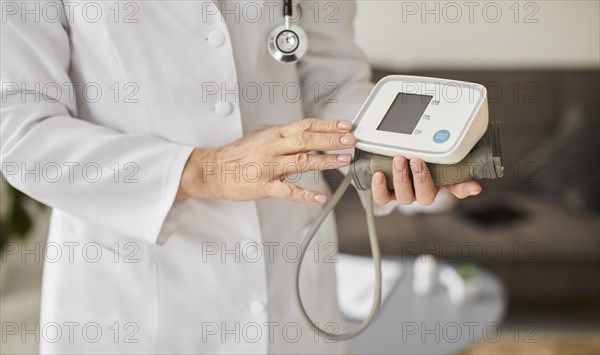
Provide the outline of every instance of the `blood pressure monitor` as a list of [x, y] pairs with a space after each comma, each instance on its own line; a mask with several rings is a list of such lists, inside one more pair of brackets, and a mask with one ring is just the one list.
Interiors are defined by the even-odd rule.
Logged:
[[488, 126], [488, 111], [485, 87], [479, 84], [434, 78], [395, 75], [386, 77], [377, 83], [354, 120], [354, 134], [357, 140], [357, 148], [372, 153], [388, 156], [402, 155], [407, 158], [419, 157], [427, 162], [449, 164], [462, 160], [484, 134]]
[[478, 84], [443, 79], [403, 76], [388, 76], [377, 83], [355, 118], [353, 123], [357, 146], [349, 171], [302, 241], [299, 258], [295, 266], [296, 300], [304, 319], [322, 336], [332, 340], [346, 340], [361, 334], [375, 318], [381, 305], [381, 257], [376, 231], [371, 194], [367, 194], [365, 200], [365, 210], [368, 231], [375, 268], [375, 285], [373, 301], [369, 315], [356, 329], [340, 334], [321, 329], [311, 318], [303, 304], [300, 292], [300, 266], [312, 240], [320, 226], [342, 197], [350, 185], [361, 191], [369, 191], [374, 173], [381, 172], [385, 175], [389, 190], [393, 190], [393, 156], [400, 155], [410, 159], [416, 157], [426, 160], [433, 184], [441, 186], [474, 180], [502, 178], [503, 174], [501, 155], [499, 122], [488, 123], [488, 111], [485, 88]]

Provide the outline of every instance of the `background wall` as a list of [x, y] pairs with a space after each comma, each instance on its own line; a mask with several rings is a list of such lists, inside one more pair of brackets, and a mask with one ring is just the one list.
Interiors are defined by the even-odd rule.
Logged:
[[358, 15], [356, 23], [357, 40], [375, 66], [399, 70], [410, 70], [415, 68], [498, 69], [518, 68], [527, 69], [598, 68], [600, 60], [600, 0], [578, 1], [522, 1], [508, 0], [486, 1], [413, 1], [387, 0], [358, 0]]
[[[600, 151], [600, 11], [600, 0], [578, 1], [555, 0], [541, 1], [515, 0], [478, 1], [464, 0], [429, 1], [425, 0], [358, 0], [356, 38], [375, 68], [374, 80], [395, 73], [441, 77], [480, 83], [488, 87], [490, 120], [501, 121], [503, 142], [502, 151], [505, 176], [500, 181], [486, 182], [481, 196], [458, 203], [447, 213], [412, 215], [395, 214], [377, 219], [381, 250], [391, 254], [409, 254], [407, 247], [416, 246], [416, 254], [427, 252], [450, 260], [453, 256], [442, 252], [452, 245], [465, 245], [472, 242], [482, 246], [502, 245], [502, 260], [466, 257], [466, 249], [458, 253], [467, 261], [493, 272], [506, 286], [509, 303], [508, 311], [501, 325], [504, 335], [532, 324], [536, 329], [535, 340], [504, 339], [498, 342], [481, 342], [460, 354], [600, 354], [600, 348], [600, 237], [599, 172], [597, 168], [600, 156], [590, 153]], [[336, 207], [341, 252], [369, 254], [366, 227], [359, 222], [364, 210], [353, 194]], [[515, 258], [510, 257], [514, 245], [536, 248], [534, 260], [530, 260], [521, 253]], [[576, 200], [591, 202], [585, 206], [575, 207]], [[582, 189], [572, 195], [571, 188]]]

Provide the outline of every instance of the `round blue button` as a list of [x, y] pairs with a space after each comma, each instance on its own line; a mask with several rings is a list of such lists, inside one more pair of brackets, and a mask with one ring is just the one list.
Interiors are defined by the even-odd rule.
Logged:
[[433, 141], [436, 143], [443, 143], [447, 141], [450, 137], [450, 132], [447, 130], [438, 130], [433, 136]]

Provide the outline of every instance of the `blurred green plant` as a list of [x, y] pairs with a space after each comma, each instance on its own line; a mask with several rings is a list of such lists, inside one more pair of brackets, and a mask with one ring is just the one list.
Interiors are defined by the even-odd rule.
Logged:
[[477, 269], [475, 265], [475, 264], [464, 262], [466, 263], [460, 263], [456, 268], [456, 269], [460, 276], [464, 279], [468, 279], [474, 277], [477, 273]]
[[0, 181], [0, 255], [3, 251], [5, 246], [12, 240], [19, 239], [23, 239], [31, 229], [33, 225], [33, 219], [29, 214], [25, 206], [31, 198], [11, 186], [2, 178]]

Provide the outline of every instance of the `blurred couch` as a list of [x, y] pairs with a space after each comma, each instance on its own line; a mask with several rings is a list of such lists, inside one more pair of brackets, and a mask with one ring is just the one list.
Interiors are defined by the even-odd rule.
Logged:
[[[600, 74], [597, 70], [579, 71], [420, 71], [400, 74], [440, 77], [482, 83], [488, 88], [490, 121], [501, 121], [504, 179], [483, 183], [484, 190], [480, 196], [455, 203], [450, 211], [439, 213], [421, 213], [414, 215], [395, 213], [377, 220], [381, 248], [385, 254], [410, 256], [428, 253], [453, 262], [473, 262], [497, 274], [505, 283], [512, 300], [531, 301], [580, 297], [598, 299], [600, 294], [600, 255], [599, 170]], [[336, 209], [341, 251], [356, 254], [369, 254], [369, 245], [362, 207], [354, 192], [350, 190]], [[374, 70], [374, 81], [393, 73], [385, 70]]]

